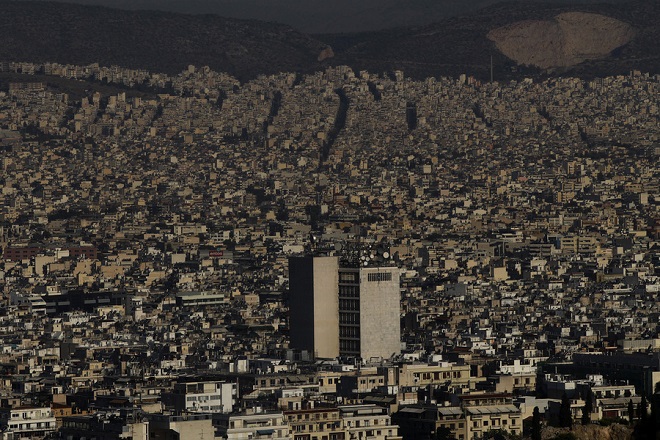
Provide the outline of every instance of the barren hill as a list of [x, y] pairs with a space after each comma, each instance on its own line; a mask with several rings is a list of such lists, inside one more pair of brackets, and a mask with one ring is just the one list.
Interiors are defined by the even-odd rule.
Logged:
[[[215, 14], [227, 17], [273, 21], [289, 25], [301, 31], [314, 34], [331, 32], [335, 33], [360, 32], [398, 27], [424, 25], [440, 21], [450, 17], [468, 13], [504, 1], [502, 0], [321, 0], [57, 0], [65, 2], [108, 6], [113, 8], [133, 10], [154, 10], [198, 14]], [[570, 0], [572, 4], [621, 3], [628, 0]], [[538, 3], [544, 0], [525, 0]]]
[[628, 43], [634, 38], [636, 31], [632, 26], [619, 20], [598, 14], [579, 12], [566, 12], [558, 15], [551, 20], [530, 20], [517, 22], [488, 32], [488, 38], [493, 41], [501, 52], [519, 64], [532, 65], [542, 68], [570, 67], [587, 60], [594, 60], [606, 57], [614, 50]]
[[[464, 73], [485, 80], [490, 76], [490, 60], [494, 65], [494, 79], [501, 80], [552, 74], [575, 75], [585, 77], [626, 74], [633, 70], [660, 74], [660, 0], [632, 0], [624, 4], [558, 4], [523, 1], [495, 5], [475, 12], [419, 27], [404, 27], [370, 33], [309, 36], [284, 25], [257, 21], [235, 20], [212, 15], [190, 15], [152, 11], [131, 11], [39, 1], [20, 2], [0, 0], [0, 61], [21, 61], [113, 65], [147, 69], [155, 72], [178, 73], [188, 65], [208, 66], [217, 71], [224, 71], [243, 79], [283, 71], [308, 72], [337, 63], [380, 74], [402, 69], [406, 76], [420, 79], [430, 76], [457, 76]], [[549, 73], [545, 70], [549, 66], [560, 66]]]
[[[465, 15], [448, 19], [428, 26], [395, 29], [369, 34], [317, 36], [334, 47], [336, 56], [333, 62], [347, 64], [374, 72], [401, 69], [408, 76], [416, 78], [446, 75], [457, 76], [463, 72], [486, 81], [490, 75], [490, 61], [493, 60], [495, 80], [503, 80], [534, 76], [542, 77], [557, 74], [587, 77], [627, 74], [632, 70], [660, 74], [660, 0], [634, 0], [623, 4], [571, 4], [541, 3], [522, 1], [499, 4]], [[549, 66], [558, 66], [549, 73]]]
[[631, 427], [617, 423], [607, 426], [602, 426], [594, 424], [586, 425], [575, 425], [572, 430], [562, 428], [546, 427], [542, 433], [543, 440], [551, 440], [562, 434], [566, 434], [570, 432], [576, 440], [628, 440], [632, 438], [633, 431]]

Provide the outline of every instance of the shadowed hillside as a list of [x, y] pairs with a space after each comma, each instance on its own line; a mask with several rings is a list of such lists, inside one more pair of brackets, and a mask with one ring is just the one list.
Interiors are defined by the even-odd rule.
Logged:
[[[351, 65], [358, 69], [364, 69], [376, 72], [398, 69], [403, 70], [407, 76], [418, 78], [447, 75], [455, 76], [465, 73], [486, 80], [490, 75], [490, 62], [493, 57], [495, 79], [507, 79], [546, 74], [568, 74], [588, 77], [628, 73], [631, 69], [655, 73], [660, 71], [660, 1], [643, 0], [621, 5], [606, 4], [598, 5], [575, 5], [571, 6], [522, 2], [500, 4], [463, 16], [451, 18], [435, 24], [412, 28], [402, 28], [378, 32], [348, 35], [327, 35], [319, 37], [335, 48], [336, 57], [334, 63]], [[513, 60], [504, 55], [488, 37], [490, 31], [519, 22], [553, 20], [556, 16], [571, 12], [581, 12], [597, 14], [619, 20], [634, 28], [634, 36], [630, 42], [599, 59], [547, 72], [535, 67], [520, 66]]]
[[99, 63], [103, 65], [118, 65], [171, 73], [178, 72], [190, 64], [207, 65], [215, 70], [228, 72], [241, 78], [252, 77], [258, 74], [310, 69], [315, 66], [318, 55], [325, 46], [317, 40], [283, 25], [263, 22], [235, 20], [209, 15], [196, 16], [152, 11], [130, 11], [48, 2], [22, 2], [0, 1], [0, 59], [39, 62], [47, 61], [77, 64]]
[[[159, 10], [192, 14], [215, 14], [227, 17], [272, 21], [289, 25], [304, 32], [313, 34], [359, 32], [385, 29], [395, 27], [424, 25], [443, 20], [450, 17], [468, 13], [503, 1], [500, 0], [303, 0], [57, 0], [92, 5], [104, 5], [114, 8], [134, 10]], [[630, 0], [558, 0], [563, 3], [581, 4], [600, 3], [622, 3]], [[525, 0], [538, 3], [544, 0]]]
[[[587, 77], [626, 74], [633, 70], [660, 73], [660, 1], [640, 0], [623, 4], [587, 4], [570, 6], [532, 2], [503, 3], [466, 15], [451, 18], [429, 25], [355, 34], [320, 35], [310, 36], [283, 25], [256, 21], [244, 21], [209, 15], [196, 16], [162, 12], [116, 10], [107, 8], [47, 2], [14, 2], [0, 0], [0, 60], [84, 64], [118, 65], [170, 73], [179, 72], [190, 64], [227, 72], [245, 80], [259, 75], [284, 71], [309, 72], [330, 65], [349, 65], [355, 69], [379, 73], [403, 70], [405, 75], [418, 79], [430, 76], [457, 76], [464, 73], [482, 79], [489, 79], [491, 57], [496, 80], [561, 74]], [[541, 54], [544, 59], [560, 59], [560, 63], [536, 64], [553, 70], [527, 66], [529, 58], [511, 55], [545, 50], [541, 45], [537, 48], [526, 39], [527, 46], [517, 48], [515, 38], [502, 46], [509, 57], [503, 54], [489, 37], [496, 29], [516, 27], [519, 22], [548, 22], [560, 17], [582, 17], [586, 13], [600, 16], [593, 26], [558, 32], [562, 39], [567, 35], [574, 37], [567, 53]], [[608, 46], [598, 33], [602, 22], [620, 22], [621, 36]], [[533, 36], [540, 32], [527, 29]]]

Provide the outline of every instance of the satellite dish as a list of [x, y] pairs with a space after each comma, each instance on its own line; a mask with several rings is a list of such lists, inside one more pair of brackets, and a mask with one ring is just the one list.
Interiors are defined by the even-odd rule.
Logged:
[[340, 243], [336, 243], [335, 246], [335, 250], [339, 251], [343, 250], [343, 245]]
[[385, 251], [383, 254], [383, 258], [388, 259], [390, 257], [389, 252]]

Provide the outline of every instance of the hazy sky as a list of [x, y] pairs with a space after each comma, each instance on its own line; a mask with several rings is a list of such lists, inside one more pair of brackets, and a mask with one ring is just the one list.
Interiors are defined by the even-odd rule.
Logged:
[[[195, 14], [202, 13], [211, 13], [230, 17], [255, 19], [285, 23], [308, 33], [350, 32], [381, 29], [398, 26], [425, 24], [503, 1], [501, 0], [68, 0], [69, 2], [98, 5], [127, 9], [153, 9]], [[591, 3], [619, 3], [627, 0], [565, 0], [561, 1], [545, 0], [548, 2], [578, 4]], [[533, 2], [541, 0], [522, 0], [526, 2]]]

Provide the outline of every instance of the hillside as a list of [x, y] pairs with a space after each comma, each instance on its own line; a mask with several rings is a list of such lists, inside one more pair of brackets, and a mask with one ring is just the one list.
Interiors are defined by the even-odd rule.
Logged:
[[[601, 53], [592, 60], [583, 56], [584, 62], [577, 64], [579, 47], [572, 61], [545, 67], [564, 66], [551, 72], [589, 77], [617, 74], [627, 74], [631, 70], [660, 73], [660, 2], [649, 0], [641, 0], [619, 5], [612, 4], [590, 5], [564, 5], [515, 2], [495, 5], [467, 15], [451, 18], [431, 25], [412, 28], [403, 28], [367, 34], [318, 36], [336, 49], [337, 56], [333, 62], [352, 65], [357, 68], [378, 72], [395, 69], [400, 69], [413, 78], [447, 75], [456, 76], [463, 73], [484, 79], [489, 78], [491, 56], [493, 60], [495, 79], [507, 79], [548, 74], [542, 68], [530, 66], [529, 60], [506, 56], [488, 36], [492, 31], [524, 22], [551, 22], [563, 14], [598, 14], [602, 21], [610, 21], [622, 24], [621, 35], [631, 39], [620, 39], [623, 46], [614, 50], [606, 45], [597, 48]], [[587, 28], [572, 32], [580, 39], [598, 43], [601, 33], [595, 25], [591, 34]], [[509, 54], [522, 51], [543, 50], [542, 46], [524, 48], [510, 44], [507, 50]], [[594, 45], [587, 50], [596, 50]]]
[[[348, 64], [355, 69], [379, 73], [403, 70], [407, 76], [420, 79], [430, 76], [457, 76], [464, 73], [482, 79], [489, 78], [492, 57], [495, 80], [562, 74], [586, 77], [626, 74], [633, 70], [660, 74], [660, 2], [653, 0], [638, 0], [622, 4], [607, 3], [562, 5], [533, 2], [515, 2], [498, 4], [469, 14], [451, 18], [429, 25], [354, 34], [308, 35], [279, 24], [223, 18], [215, 15], [189, 15], [152, 11], [132, 11], [49, 2], [20, 2], [0, 0], [0, 61], [21, 61], [113, 65], [147, 69], [154, 72], [177, 73], [190, 64], [227, 72], [243, 80], [259, 75], [287, 71], [309, 72], [330, 65]], [[545, 28], [552, 30], [557, 40], [547, 42]], [[513, 38], [505, 33], [514, 29]], [[556, 50], [558, 40], [562, 49]]]
[[635, 37], [635, 30], [630, 24], [599, 14], [576, 12], [566, 12], [558, 15], [550, 20], [526, 20], [492, 30], [487, 34], [489, 39], [494, 41], [498, 50], [519, 64], [533, 65], [545, 69], [564, 67], [571, 67], [588, 60], [600, 60], [608, 57], [611, 52], [629, 43]]
[[316, 65], [319, 53], [325, 48], [324, 44], [287, 26], [271, 23], [230, 19], [209, 15], [196, 16], [154, 11], [131, 11], [49, 2], [22, 2], [0, 1], [0, 60], [10, 60], [39, 62], [48, 61], [77, 64], [99, 63], [103, 65], [119, 65], [169, 73], [179, 72], [189, 64], [209, 66], [215, 70], [228, 72], [240, 78], [254, 77], [258, 74], [311, 69]]
[[[215, 14], [227, 17], [272, 21], [289, 25], [303, 32], [314, 34], [323, 33], [338, 33], [371, 31], [396, 27], [424, 25], [443, 20], [450, 17], [468, 13], [503, 1], [501, 0], [322, 0], [57, 0], [92, 5], [104, 5], [114, 8], [134, 10], [158, 10], [194, 14]], [[570, 0], [571, 4], [608, 3], [621, 3], [629, 0]], [[526, 0], [536, 2], [543, 0]]]
[[607, 426], [602, 426], [595, 424], [591, 424], [586, 426], [574, 424], [572, 431], [565, 428], [546, 427], [542, 432], [542, 436], [543, 440], [553, 440], [563, 435], [571, 434], [575, 440], [628, 440], [632, 438], [633, 429], [629, 426], [615, 423]]

